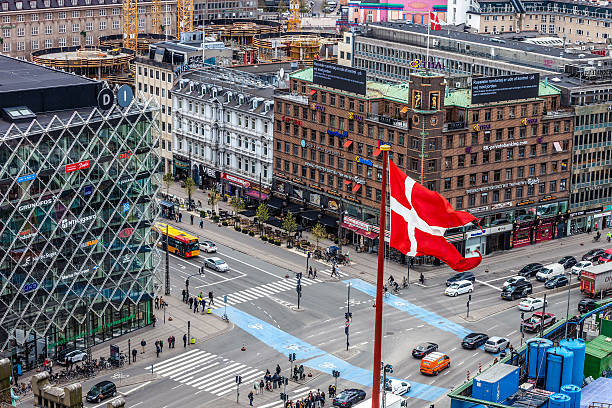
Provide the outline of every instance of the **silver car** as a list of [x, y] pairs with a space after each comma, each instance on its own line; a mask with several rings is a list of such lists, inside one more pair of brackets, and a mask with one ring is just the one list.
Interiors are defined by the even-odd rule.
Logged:
[[505, 350], [509, 345], [509, 340], [505, 338], [495, 336], [488, 339], [484, 345], [484, 350], [488, 352], [496, 353]]
[[223, 260], [217, 257], [213, 257], [209, 258], [206, 258], [204, 262], [205, 267], [215, 270], [219, 272], [225, 272], [229, 270], [229, 267], [227, 263]]
[[215, 244], [211, 241], [202, 241], [204, 242], [200, 242], [200, 246], [201, 250], [207, 253], [212, 253], [217, 252], [217, 248]]

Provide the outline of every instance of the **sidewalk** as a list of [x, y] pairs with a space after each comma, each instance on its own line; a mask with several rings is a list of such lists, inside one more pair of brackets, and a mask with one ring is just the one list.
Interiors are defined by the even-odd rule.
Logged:
[[[564, 247], [584, 247], [584, 251], [601, 246], [605, 246], [603, 242], [592, 243], [592, 235], [586, 234], [581, 234], [509, 250], [496, 252], [484, 257], [482, 262], [478, 269], [492, 274], [496, 272], [507, 272], [507, 263], [516, 262], [517, 259], [525, 259], [525, 263], [533, 256], [545, 258], [549, 250]], [[343, 267], [343, 271], [371, 283], [376, 283], [377, 263], [377, 253], [357, 253], [352, 245], [343, 247], [343, 252], [349, 252], [350, 263], [349, 267]], [[424, 274], [426, 287], [428, 279], [449, 276], [455, 273], [452, 269], [445, 265], [439, 266], [419, 266], [410, 267], [410, 282], [417, 284], [420, 273]], [[407, 274], [408, 269], [407, 265], [401, 265], [386, 258], [385, 263], [385, 276], [392, 275], [397, 279]], [[269, 254], [254, 251], [249, 253], [253, 256], [276, 265], [284, 267], [286, 261], [277, 259]], [[196, 189], [192, 197], [196, 203], [200, 200], [202, 204], [202, 209], [209, 210], [207, 191]], [[237, 250], [249, 245], [247, 240], [236, 241], [222, 235], [220, 241]], [[169, 193], [179, 197], [186, 197], [186, 193], [179, 183], [173, 183], [169, 189]], [[219, 210], [234, 211], [229, 204], [220, 200], [218, 204]], [[310, 231], [304, 231], [303, 238], [311, 242], [315, 241]], [[326, 247], [335, 244], [325, 239], [320, 241], [320, 247]], [[182, 225], [189, 225], [189, 218], [186, 211], [182, 211], [184, 215]], [[199, 212], [191, 212], [194, 216], [194, 228], [199, 222]], [[286, 249], [301, 255], [306, 256], [297, 250]], [[248, 239], [259, 239], [259, 237], [248, 237]], [[210, 225], [209, 219], [205, 225]], [[167, 191], [163, 187], [163, 192]]]

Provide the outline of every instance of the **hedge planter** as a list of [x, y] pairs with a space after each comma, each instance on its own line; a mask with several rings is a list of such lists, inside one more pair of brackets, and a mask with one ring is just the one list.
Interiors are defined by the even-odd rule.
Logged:
[[249, 236], [254, 237], [255, 235], [255, 233], [251, 231], [249, 232]]
[[263, 236], [261, 237], [262, 241], [268, 241], [268, 238], [265, 236]]
[[228, 226], [229, 225], [228, 222], [224, 221], [222, 223], [223, 226]]

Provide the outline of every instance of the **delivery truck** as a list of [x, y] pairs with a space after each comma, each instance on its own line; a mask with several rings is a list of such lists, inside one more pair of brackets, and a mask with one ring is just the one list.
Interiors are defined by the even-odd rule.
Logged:
[[588, 297], [597, 298], [603, 297], [612, 294], [612, 262], [609, 262], [584, 268], [579, 272], [580, 280], [580, 291]]

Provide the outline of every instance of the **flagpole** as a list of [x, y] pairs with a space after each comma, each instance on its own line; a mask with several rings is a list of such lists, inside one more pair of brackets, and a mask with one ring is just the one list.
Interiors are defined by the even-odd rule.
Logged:
[[431, 20], [431, 15], [432, 13], [430, 9], [428, 12], [428, 17], [429, 23], [428, 21], [427, 41], [427, 48], [426, 55], [425, 68], [428, 73], [429, 69], [429, 58], [430, 40]]
[[388, 153], [390, 146], [385, 144], [379, 147], [383, 154], [382, 175], [383, 173], [380, 213], [380, 222], [378, 252], [378, 262], [377, 277], [376, 294], [374, 354], [373, 370], [372, 373], [373, 377], [372, 398], [372, 408], [380, 408], [380, 382], [382, 342], [382, 322], [383, 300], [384, 262], [386, 219], [386, 199], [388, 171]]

